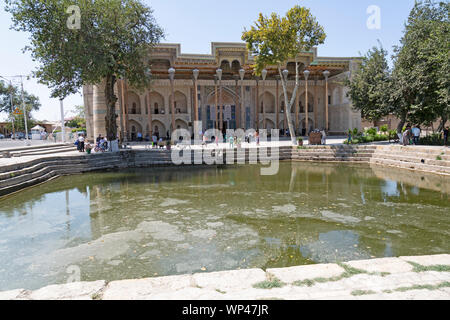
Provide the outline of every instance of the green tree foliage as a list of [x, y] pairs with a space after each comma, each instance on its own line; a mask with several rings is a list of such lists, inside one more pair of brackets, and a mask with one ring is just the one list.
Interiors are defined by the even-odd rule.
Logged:
[[[298, 54], [303, 51], [309, 51], [315, 46], [324, 43], [326, 36], [323, 28], [307, 8], [301, 7], [297, 5], [288, 11], [285, 17], [281, 17], [273, 12], [269, 18], [260, 13], [259, 18], [251, 28], [250, 30], [244, 30], [242, 40], [246, 42], [250, 52], [256, 56], [255, 74], [260, 75], [262, 70], [267, 66], [277, 66], [281, 78], [286, 104], [287, 111], [286, 115], [293, 144], [297, 143], [296, 142], [295, 132], [291, 117], [291, 112], [299, 85], [299, 69]], [[296, 65], [296, 85], [290, 102], [287, 93], [287, 85], [282, 73], [282, 66], [291, 59], [295, 59]]]
[[[63, 98], [79, 91], [84, 84], [104, 84], [107, 109], [106, 116], [106, 130], [108, 139], [115, 140], [117, 136], [116, 113], [115, 107], [117, 99], [114, 93], [114, 86], [118, 78], [126, 78], [132, 87], [145, 88], [150, 84], [149, 65], [151, 49], [164, 35], [163, 31], [157, 24], [152, 14], [152, 9], [138, 0], [47, 0], [43, 1], [29, 0], [6, 0], [6, 10], [12, 14], [13, 26], [15, 30], [29, 32], [31, 43], [25, 49], [31, 52], [32, 56], [40, 65], [34, 74], [41, 82], [51, 88], [53, 97]], [[73, 13], [67, 10], [71, 5], [77, 5], [81, 11], [80, 28], [69, 28]]]
[[395, 113], [402, 120], [399, 126], [399, 130], [407, 120], [417, 124], [425, 124], [441, 119], [442, 121], [441, 129], [449, 117], [450, 111], [449, 91], [450, 87], [449, 77], [450, 71], [450, 43], [449, 33], [450, 29], [449, 14], [450, 2], [417, 1], [411, 12], [405, 27], [405, 32], [400, 46], [395, 47], [393, 79], [393, 87], [392, 102], [395, 108]]
[[[6, 84], [2, 81], [0, 81], [0, 113], [2, 112], [10, 114], [15, 110], [12, 109], [18, 107], [22, 110], [22, 102], [21, 89], [15, 85]], [[40, 102], [38, 97], [29, 93], [24, 90], [24, 100], [26, 106], [31, 106], [30, 111], [34, 111], [38, 110], [41, 106]], [[11, 94], [12, 96], [13, 107], [11, 105]]]
[[390, 72], [387, 60], [388, 52], [381, 47], [373, 47], [366, 55], [363, 59], [359, 69], [352, 75], [352, 79], [345, 82], [349, 89], [348, 95], [352, 100], [354, 109], [361, 111], [362, 117], [370, 121], [376, 121], [387, 115], [392, 111], [390, 107], [390, 87], [391, 85]]

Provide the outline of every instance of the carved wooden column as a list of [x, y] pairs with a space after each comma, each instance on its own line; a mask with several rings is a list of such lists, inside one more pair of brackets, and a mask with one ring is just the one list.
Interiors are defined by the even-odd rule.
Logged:
[[148, 133], [151, 140], [153, 131], [152, 124], [152, 109], [151, 94], [151, 90], [149, 90], [148, 93], [147, 97], [147, 101], [148, 107], [147, 105], [148, 113], [148, 123], [149, 129]]

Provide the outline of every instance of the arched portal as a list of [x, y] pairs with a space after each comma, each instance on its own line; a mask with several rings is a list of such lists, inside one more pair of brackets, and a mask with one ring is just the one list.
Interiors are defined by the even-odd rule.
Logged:
[[[174, 107], [175, 113], [176, 114], [186, 114], [188, 109], [187, 108], [187, 98], [184, 94], [179, 91], [177, 91], [174, 93], [175, 99]], [[171, 104], [172, 99], [171, 96], [169, 100]], [[171, 114], [172, 112], [171, 107], [169, 111]]]
[[151, 92], [150, 95], [151, 110], [152, 114], [163, 114], [165, 113], [165, 109], [164, 100], [163, 96], [157, 92]]
[[152, 126], [153, 134], [157, 136], [158, 140], [161, 136], [162, 137], [166, 136], [166, 129], [163, 123], [157, 120], [155, 120], [152, 122]]
[[260, 97], [260, 113], [263, 113], [263, 107], [262, 103], [264, 102], [265, 113], [267, 114], [271, 114], [276, 113], [275, 108], [275, 97], [272, 93], [268, 92], [265, 92], [263, 96], [262, 94]]
[[142, 127], [137, 121], [133, 120], [130, 120], [129, 123], [130, 133], [131, 141], [136, 141], [138, 133], [144, 134], [143, 133]]
[[128, 114], [141, 114], [141, 107], [140, 100], [139, 96], [135, 93], [131, 91], [129, 92], [128, 93]]

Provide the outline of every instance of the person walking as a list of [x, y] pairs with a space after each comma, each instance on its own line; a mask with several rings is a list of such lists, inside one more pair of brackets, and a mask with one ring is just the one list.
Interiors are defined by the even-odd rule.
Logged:
[[444, 146], [447, 146], [449, 133], [449, 127], [447, 127], [443, 130], [444, 142]]
[[322, 129], [321, 134], [321, 143], [322, 145], [326, 145], [326, 133], [324, 129]]
[[256, 131], [256, 143], [258, 147], [260, 144], [260, 138], [259, 131]]

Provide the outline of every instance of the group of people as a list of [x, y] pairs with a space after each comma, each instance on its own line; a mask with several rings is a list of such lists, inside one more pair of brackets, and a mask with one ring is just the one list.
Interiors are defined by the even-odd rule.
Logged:
[[411, 125], [407, 125], [406, 129], [403, 133], [401, 137], [401, 144], [404, 146], [415, 144], [414, 145], [420, 144], [419, 143], [421, 133], [421, 129], [417, 126], [411, 127]]

